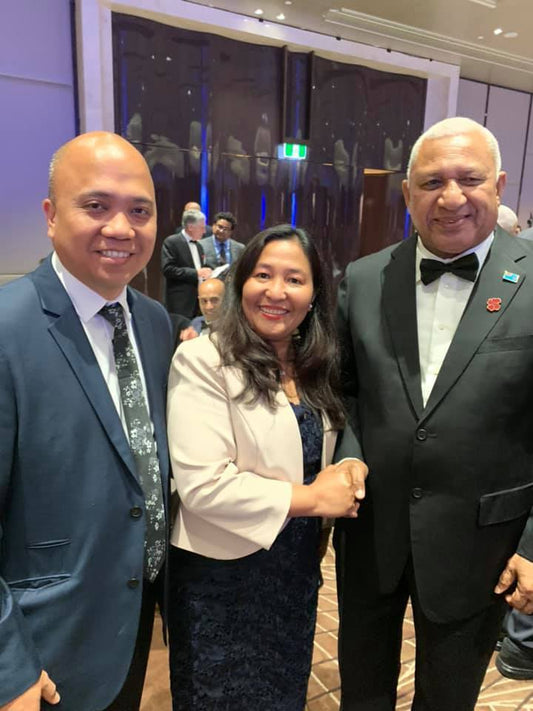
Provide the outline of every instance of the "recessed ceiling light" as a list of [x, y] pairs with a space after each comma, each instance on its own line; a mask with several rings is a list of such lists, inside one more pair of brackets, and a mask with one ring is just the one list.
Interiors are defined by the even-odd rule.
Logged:
[[276, 18], [277, 20], [282, 21], [286, 19], [284, 14], [282, 13], [281, 13], [276, 16]]
[[504, 33], [504, 37], [507, 38], [516, 38], [518, 35], [518, 33], [514, 31], [512, 31]]
[[502, 34], [503, 30], [501, 28], [497, 28], [493, 30], [494, 35], [498, 35]]
[[259, 8], [254, 11], [255, 16], [256, 15], [263, 15], [264, 13], [265, 12], [261, 9]]
[[480, 35], [476, 38], [479, 40], [483, 40], [484, 38], [484, 36], [482, 35]]
[[292, 5], [292, 0], [285, 0], [284, 4], [287, 5]]

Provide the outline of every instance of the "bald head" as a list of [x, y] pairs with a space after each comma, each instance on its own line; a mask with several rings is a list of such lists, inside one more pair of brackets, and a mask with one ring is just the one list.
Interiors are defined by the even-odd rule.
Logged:
[[195, 202], [187, 202], [183, 208], [183, 212], [190, 211], [196, 211], [201, 212], [201, 207], [199, 203]]
[[220, 279], [214, 278], [210, 278], [200, 283], [198, 287], [198, 297], [200, 309], [208, 324], [218, 317], [220, 308], [222, 304], [225, 287], [224, 283]]
[[109, 155], [128, 156], [144, 168], [150, 181], [151, 177], [148, 167], [140, 153], [126, 140], [117, 134], [104, 131], [95, 131], [79, 135], [62, 145], [53, 155], [49, 165], [48, 196], [51, 200], [55, 200], [57, 174], [61, 172], [62, 166], [68, 165], [70, 161], [84, 154], [89, 155], [104, 152]]
[[56, 253], [64, 267], [81, 282], [108, 300], [117, 298], [131, 279], [145, 267], [153, 251], [156, 232], [156, 208], [153, 182], [145, 160], [133, 146], [118, 135], [105, 132], [94, 132], [78, 136], [64, 145], [55, 153], [50, 166], [50, 195], [43, 203], [50, 238]]

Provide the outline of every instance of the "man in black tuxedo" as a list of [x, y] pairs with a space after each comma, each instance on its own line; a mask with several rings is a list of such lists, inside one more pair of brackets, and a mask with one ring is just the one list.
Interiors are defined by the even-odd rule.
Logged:
[[335, 528], [340, 618], [339, 654], [343, 711], [392, 711], [395, 707], [404, 611], [409, 596], [412, 602], [417, 648], [414, 708], [419, 711], [468, 711], [473, 710], [507, 603], [524, 612], [533, 613], [533, 523], [529, 518], [533, 499], [533, 318], [533, 248], [496, 227], [498, 206], [505, 183], [498, 146], [493, 134], [469, 119], [453, 118], [436, 124], [417, 141], [411, 154], [404, 194], [417, 234], [404, 242], [349, 265], [339, 291], [339, 324], [343, 355], [344, 384], [355, 436], [347, 430], [340, 443], [338, 457], [359, 457], [368, 464], [367, 495], [356, 520], [342, 519]]
[[169, 312], [179, 314], [190, 319], [196, 315], [198, 307], [197, 302], [198, 283], [211, 276], [212, 271], [205, 263], [205, 256], [200, 241], [205, 232], [205, 216], [202, 212], [195, 210], [186, 210], [182, 216], [182, 230], [166, 238], [163, 243], [161, 256], [162, 262], [162, 272], [166, 279], [165, 304]]

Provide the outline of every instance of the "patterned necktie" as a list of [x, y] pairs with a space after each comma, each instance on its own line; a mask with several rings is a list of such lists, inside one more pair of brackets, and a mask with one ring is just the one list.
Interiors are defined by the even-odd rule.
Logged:
[[166, 529], [162, 487], [158, 460], [151, 422], [134, 351], [128, 335], [123, 308], [119, 303], [103, 306], [99, 313], [114, 327], [113, 342], [114, 358], [130, 446], [135, 462], [138, 476], [144, 493], [146, 522], [144, 575], [150, 582], [155, 579], [164, 559]]
[[479, 262], [476, 253], [471, 253], [447, 263], [431, 259], [421, 259], [420, 266], [421, 279], [424, 285], [430, 284], [441, 276], [444, 272], [450, 272], [464, 279], [474, 282], [478, 273]]
[[218, 263], [219, 265], [223, 265], [227, 263], [226, 250], [225, 243], [223, 242], [219, 242], [219, 252]]

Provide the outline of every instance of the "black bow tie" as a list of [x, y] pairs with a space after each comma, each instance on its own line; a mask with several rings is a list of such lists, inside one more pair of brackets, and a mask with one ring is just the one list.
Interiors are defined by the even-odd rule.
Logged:
[[445, 263], [437, 260], [429, 259], [421, 259], [420, 266], [421, 279], [424, 285], [428, 285], [437, 279], [445, 272], [450, 272], [464, 279], [475, 282], [479, 266], [479, 262], [476, 253], [470, 253], [451, 262]]

